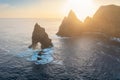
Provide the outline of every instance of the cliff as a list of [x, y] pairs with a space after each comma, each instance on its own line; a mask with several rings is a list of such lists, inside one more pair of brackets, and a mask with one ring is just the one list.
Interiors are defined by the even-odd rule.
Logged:
[[59, 31], [57, 33], [58, 36], [65, 36], [69, 37], [73, 36], [77, 36], [81, 34], [81, 27], [79, 27], [83, 24], [82, 23], [77, 17], [73, 11], [71, 10], [66, 18], [65, 16], [59, 28]]
[[106, 6], [103, 6], [99, 8], [95, 14], [92, 19], [93, 19], [93, 25], [96, 25], [96, 29], [97, 27], [101, 33], [102, 32], [110, 36], [113, 36], [120, 37], [120, 6], [110, 5]]
[[65, 37], [73, 36], [77, 36], [85, 32], [96, 32], [103, 33], [109, 36], [110, 37], [120, 37], [120, 6], [112, 5], [109, 5], [105, 6], [101, 6], [96, 12], [92, 18], [91, 17], [87, 17], [84, 22], [83, 24], [80, 20], [79, 22], [78, 18], [74, 15], [76, 14], [72, 11], [71, 10], [68, 16], [69, 17], [65, 17], [61, 24], [58, 32], [57, 35], [62, 36], [67, 36]]

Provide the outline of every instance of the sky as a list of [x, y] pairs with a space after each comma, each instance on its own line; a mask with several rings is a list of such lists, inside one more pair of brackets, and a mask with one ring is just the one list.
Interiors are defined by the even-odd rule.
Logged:
[[73, 9], [79, 18], [83, 20], [87, 16], [92, 16], [101, 5], [106, 5], [113, 4], [120, 5], [120, 0], [0, 0], [0, 18], [61, 18], [67, 15], [70, 10]]

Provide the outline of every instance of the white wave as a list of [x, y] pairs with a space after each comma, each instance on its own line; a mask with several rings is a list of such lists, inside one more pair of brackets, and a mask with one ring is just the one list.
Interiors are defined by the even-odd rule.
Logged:
[[[35, 64], [46, 64], [52, 62], [54, 60], [53, 56], [52, 56], [54, 52], [53, 53], [53, 48], [45, 48], [47, 49], [43, 49], [43, 53], [40, 57], [38, 54], [40, 50], [37, 50], [29, 49], [23, 52], [18, 54], [17, 56], [20, 57], [25, 57], [28, 61], [35, 62]], [[40, 60], [38, 60], [38, 57], [42, 59]]]
[[38, 53], [37, 52], [33, 54], [31, 55], [33, 56], [28, 57], [27, 60], [30, 61], [37, 61]]
[[120, 38], [113, 37], [114, 38], [110, 39], [118, 42], [120, 42]]
[[61, 60], [55, 60], [51, 63], [54, 64], [63, 65], [63, 61]]

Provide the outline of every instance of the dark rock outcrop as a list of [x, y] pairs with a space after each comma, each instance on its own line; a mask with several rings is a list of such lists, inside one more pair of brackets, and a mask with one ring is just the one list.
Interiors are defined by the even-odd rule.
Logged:
[[65, 37], [63, 36], [67, 37], [65, 36], [69, 37], [73, 36], [77, 36], [81, 34], [81, 28], [82, 22], [76, 17], [75, 13], [71, 10], [69, 13], [68, 17], [65, 17], [62, 22], [59, 28], [59, 31], [57, 33], [58, 36], [62, 36]]
[[84, 23], [82, 23], [80, 22], [72, 11], [70, 12], [68, 17], [65, 17], [61, 25], [57, 34], [57, 35], [61, 36], [65, 36], [66, 37], [79, 35], [85, 32], [95, 32], [104, 33], [104, 34], [109, 36], [110, 37], [120, 37], [120, 6], [112, 5], [106, 5], [108, 6], [103, 6], [99, 8], [92, 18], [88, 17], [85, 19]]
[[120, 6], [110, 5], [106, 6], [103, 6], [99, 8], [93, 17], [93, 21], [92, 19], [93, 25], [94, 27], [93, 28], [99, 29], [99, 31], [104, 33], [110, 36], [113, 36], [120, 37]]
[[49, 38], [47, 33], [46, 33], [44, 28], [40, 27], [41, 26], [36, 23], [34, 27], [34, 30], [32, 34], [32, 45], [29, 46], [29, 48], [31, 48], [35, 49], [36, 46], [39, 41], [41, 44], [41, 49], [48, 48], [53, 46], [50, 38]]

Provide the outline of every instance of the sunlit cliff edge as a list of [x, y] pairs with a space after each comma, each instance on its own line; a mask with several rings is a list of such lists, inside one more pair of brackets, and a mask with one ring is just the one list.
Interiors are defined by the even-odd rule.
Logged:
[[106, 35], [110, 37], [119, 37], [120, 39], [120, 6], [112, 5], [108, 5], [104, 6], [101, 6], [94, 15], [95, 16], [91, 17], [88, 16], [83, 23], [77, 18], [74, 12], [74, 11], [71, 10], [66, 18], [65, 16], [59, 28], [59, 31], [57, 33], [58, 36], [70, 37], [79, 36], [86, 32], [95, 33], [101, 33]]

